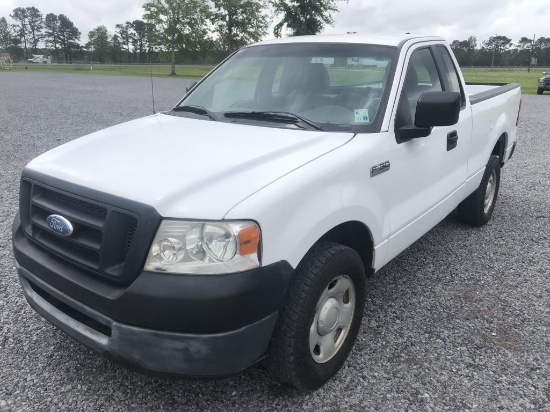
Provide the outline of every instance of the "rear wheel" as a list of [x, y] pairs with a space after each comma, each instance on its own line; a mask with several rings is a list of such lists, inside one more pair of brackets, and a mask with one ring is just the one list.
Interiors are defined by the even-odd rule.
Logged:
[[498, 156], [491, 156], [485, 170], [480, 186], [467, 198], [458, 206], [457, 210], [459, 219], [468, 224], [475, 226], [483, 226], [490, 220], [496, 203], [500, 184], [500, 160]]
[[322, 242], [311, 250], [296, 270], [285, 299], [285, 305], [281, 313], [268, 349], [267, 360], [268, 369], [279, 379], [300, 389], [314, 389], [321, 386], [337, 373], [345, 361], [352, 347], [360, 327], [365, 303], [366, 276], [361, 259], [355, 251], [345, 246], [330, 242]]
[[537, 91], [537, 95], [542, 95], [544, 90], [543, 88], [538, 88]]

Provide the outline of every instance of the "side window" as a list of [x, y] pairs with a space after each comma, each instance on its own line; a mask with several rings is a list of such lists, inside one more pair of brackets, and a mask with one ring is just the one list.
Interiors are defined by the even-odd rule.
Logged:
[[407, 77], [405, 81], [405, 90], [409, 97], [414, 96], [418, 98], [421, 93], [425, 91], [442, 91], [442, 87], [441, 83], [434, 59], [429, 48], [423, 48], [412, 53], [407, 72]]
[[457, 92], [461, 93], [463, 105], [465, 102], [464, 94], [462, 90], [459, 76], [450, 54], [448, 50], [443, 46], [437, 46], [437, 49], [443, 61], [445, 67], [443, 69], [448, 80], [449, 86], [449, 91]]
[[397, 127], [414, 124], [417, 101], [422, 93], [428, 91], [442, 91], [442, 85], [433, 56], [429, 48], [417, 49], [412, 54], [408, 66], [400, 100], [398, 111]]

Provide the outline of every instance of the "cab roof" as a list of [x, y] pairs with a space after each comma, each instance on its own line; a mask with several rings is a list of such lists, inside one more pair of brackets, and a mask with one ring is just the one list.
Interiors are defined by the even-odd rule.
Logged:
[[265, 41], [251, 45], [252, 46], [260, 45], [277, 44], [306, 43], [348, 43], [367, 44], [393, 46], [397, 47], [404, 42], [409, 40], [426, 41], [446, 41], [442, 37], [413, 34], [400, 34], [390, 35], [368, 34], [342, 34], [340, 35], [321, 35], [299, 36], [274, 39]]

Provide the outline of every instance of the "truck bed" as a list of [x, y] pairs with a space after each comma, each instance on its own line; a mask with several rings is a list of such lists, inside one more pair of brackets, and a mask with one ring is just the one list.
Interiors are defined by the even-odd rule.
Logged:
[[516, 83], [488, 83], [466, 82], [466, 92], [469, 96], [470, 102], [473, 105], [482, 101], [489, 99], [493, 97], [507, 92], [516, 88], [520, 88], [520, 85]]

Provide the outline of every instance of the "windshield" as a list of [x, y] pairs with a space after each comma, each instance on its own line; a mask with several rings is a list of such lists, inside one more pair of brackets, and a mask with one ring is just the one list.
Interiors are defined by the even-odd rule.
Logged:
[[[356, 44], [295, 43], [285, 44], [251, 46], [240, 50], [214, 71], [180, 102], [179, 106], [192, 106], [202, 108], [216, 116], [216, 120], [257, 124], [274, 127], [287, 127], [291, 124], [296, 127], [296, 122], [289, 120], [288, 125], [278, 116], [279, 122], [270, 122], [273, 114], [293, 115], [305, 122], [324, 130], [367, 132], [377, 131], [387, 98], [387, 87], [398, 49], [392, 47]], [[190, 112], [182, 109], [178, 114]]]

